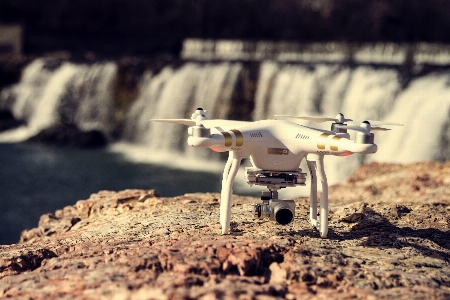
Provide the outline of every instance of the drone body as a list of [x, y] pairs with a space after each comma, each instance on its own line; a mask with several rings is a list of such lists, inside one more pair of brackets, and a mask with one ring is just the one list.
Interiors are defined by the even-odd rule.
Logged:
[[[319, 230], [321, 237], [326, 238], [328, 230], [328, 186], [323, 161], [325, 155], [346, 156], [356, 153], [374, 154], [377, 150], [373, 135], [369, 130], [389, 130], [381, 127], [374, 127], [369, 123], [381, 123], [364, 121], [360, 126], [349, 126], [344, 122], [353, 121], [339, 114], [334, 118], [279, 116], [274, 120], [265, 120], [252, 122], [223, 120], [207, 120], [203, 108], [198, 108], [192, 115], [191, 119], [156, 119], [152, 121], [176, 123], [190, 126], [188, 130], [189, 136], [187, 141], [190, 146], [210, 149], [219, 152], [229, 151], [229, 157], [225, 166], [223, 176], [220, 209], [220, 221], [222, 228], [222, 234], [228, 234], [230, 226], [232, 185], [238, 170], [243, 159], [250, 158], [253, 168], [246, 168], [248, 184], [266, 186], [269, 191], [262, 193], [261, 203], [255, 204], [254, 213], [256, 218], [268, 218], [280, 224], [288, 224], [294, 219], [295, 203], [291, 200], [278, 200], [278, 190], [282, 188], [305, 185], [306, 175], [299, 167], [301, 162], [306, 158], [311, 178], [310, 209], [310, 223]], [[319, 122], [334, 121], [330, 131], [305, 126], [289, 121], [284, 118], [297, 118]], [[317, 219], [317, 179], [322, 184], [322, 192], [320, 200], [320, 220]], [[351, 141], [347, 129], [358, 131], [355, 141]], [[393, 123], [382, 123], [387, 125], [402, 125]]]

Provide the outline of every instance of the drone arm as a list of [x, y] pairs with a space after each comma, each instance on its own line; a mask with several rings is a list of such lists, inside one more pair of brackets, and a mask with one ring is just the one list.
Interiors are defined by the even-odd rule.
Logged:
[[242, 157], [241, 157], [233, 151], [229, 151], [229, 157], [225, 166], [223, 175], [221, 196], [220, 207], [220, 221], [222, 229], [222, 234], [226, 234], [229, 233], [230, 225], [231, 209], [232, 203], [231, 198], [233, 190], [232, 191], [233, 182], [238, 170], [241, 163]]
[[348, 151], [354, 153], [358, 153], [369, 154], [376, 153], [378, 148], [376, 144], [367, 144], [357, 143], [348, 139], [340, 139], [339, 149], [342, 150]]

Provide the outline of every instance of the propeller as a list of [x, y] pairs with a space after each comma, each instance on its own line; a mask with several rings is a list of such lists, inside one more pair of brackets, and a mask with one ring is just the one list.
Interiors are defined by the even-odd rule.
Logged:
[[[387, 128], [379, 127], [384, 125], [393, 126], [404, 126], [403, 124], [397, 123], [380, 121], [368, 120], [361, 122], [360, 126], [343, 124], [347, 122], [355, 124], [352, 119], [346, 119], [343, 113], [338, 113], [335, 118], [314, 116], [303, 116], [281, 115], [275, 115], [275, 117], [288, 118], [293, 118], [306, 120], [320, 123], [330, 121], [335, 123], [332, 125], [331, 130], [337, 132], [346, 132], [347, 129], [356, 131], [361, 132], [365, 134], [370, 134], [370, 131], [386, 131], [391, 130]], [[342, 128], [342, 131], [337, 130]]]
[[203, 120], [199, 122], [198, 120], [184, 119], [151, 119], [151, 121], [158, 122], [163, 122], [168, 123], [179, 124], [191, 127], [194, 126], [199, 126], [203, 125], [206, 128], [216, 128], [221, 129], [221, 127], [236, 127], [245, 125], [251, 122], [247, 121], [243, 121], [227, 120], [221, 119], [207, 120]]
[[351, 125], [337, 125], [338, 128], [344, 128], [350, 130], [358, 131], [363, 133], [368, 134], [372, 131], [388, 131], [392, 129], [381, 127], [379, 127], [383, 125], [394, 126], [405, 126], [402, 124], [398, 123], [386, 122], [382, 121], [364, 120], [359, 126]]
[[[370, 131], [385, 131], [392, 130], [384, 127], [379, 127], [379, 125], [390, 125], [403, 126], [403, 124], [386, 122], [376, 121], [367, 121], [367, 120], [362, 122], [359, 126], [340, 124], [335, 125], [338, 128], [343, 128], [347, 130], [352, 130], [357, 132], [355, 139], [355, 143], [368, 144], [374, 144], [374, 134]], [[376, 126], [372, 126], [371, 122], [375, 122]]]
[[338, 128], [342, 128], [344, 129], [356, 131], [361, 132], [365, 134], [370, 134], [370, 131], [374, 130], [387, 131], [391, 129], [375, 126], [371, 126], [371, 123], [368, 121], [363, 121], [359, 126], [339, 125], [337, 125]]
[[[369, 122], [371, 126], [375, 126], [376, 127], [385, 125], [392, 126], [404, 126], [404, 124], [398, 123], [389, 122], [381, 121], [370, 120], [366, 120], [362, 122]], [[350, 122], [351, 124], [356, 123], [354, 122]]]
[[201, 126], [203, 121], [207, 119], [205, 115], [206, 110], [204, 110], [201, 108], [197, 108], [193, 114], [192, 113], [191, 119], [153, 119], [150, 121], [161, 122], [165, 122], [169, 123], [180, 124], [188, 126]]
[[194, 126], [196, 125], [196, 121], [189, 119], [151, 119], [151, 121], [158, 122], [164, 122], [168, 123], [179, 124], [189, 126]]
[[335, 118], [326, 117], [314, 116], [302, 116], [282, 115], [275, 115], [275, 117], [288, 118], [292, 118], [306, 120], [320, 123], [329, 121], [339, 123], [343, 123], [353, 121], [352, 119], [346, 119], [342, 113], [338, 113]]
[[168, 123], [179, 124], [191, 127], [194, 126], [204, 127], [209, 129], [214, 127], [220, 131], [222, 127], [237, 127], [245, 125], [251, 122], [247, 121], [240, 121], [230, 120], [216, 119], [208, 120], [204, 113], [206, 111], [201, 108], [197, 108], [195, 112], [192, 114], [191, 119], [151, 119], [151, 121], [158, 122], [164, 122]]

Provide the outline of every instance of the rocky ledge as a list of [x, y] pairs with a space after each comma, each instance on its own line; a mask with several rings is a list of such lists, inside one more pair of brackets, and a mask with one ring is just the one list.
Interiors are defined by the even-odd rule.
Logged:
[[219, 194], [192, 194], [171, 198], [158, 197], [154, 190], [101, 191], [88, 199], [41, 217], [38, 227], [23, 232], [19, 244], [0, 246], [0, 298], [31, 299], [324, 299], [450, 299], [450, 163], [419, 163], [407, 165], [381, 164], [372, 163], [357, 170], [345, 183], [330, 188], [330, 230], [328, 239], [321, 239], [317, 231], [312, 229], [307, 219], [309, 210], [307, 198], [296, 198], [296, 219], [290, 226], [279, 226], [267, 221], [253, 220], [251, 210], [256, 198], [233, 196], [231, 235], [219, 235]]

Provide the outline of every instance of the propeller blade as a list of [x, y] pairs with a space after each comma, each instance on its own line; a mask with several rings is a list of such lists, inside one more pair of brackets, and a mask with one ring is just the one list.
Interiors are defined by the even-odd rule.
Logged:
[[151, 121], [158, 122], [164, 122], [169, 123], [180, 124], [188, 126], [192, 126], [196, 125], [196, 121], [195, 120], [187, 119], [151, 119]]
[[374, 126], [382, 126], [386, 125], [391, 126], [404, 126], [404, 124], [398, 123], [389, 122], [379, 121], [373, 121], [369, 120], [370, 124], [372, 124]]
[[[391, 122], [380, 121], [372, 120], [366, 120], [373, 126], [386, 126], [384, 125], [391, 126], [404, 126], [404, 124]], [[355, 123], [359, 123], [357, 122], [351, 122], [352, 124]]]
[[[282, 115], [275, 115], [275, 117], [288, 118], [292, 118], [306, 120], [320, 123], [330, 121], [334, 122], [338, 122], [341, 121], [336, 118], [325, 117], [311, 116], [300, 116]], [[343, 122], [347, 122], [352, 121], [352, 119], [343, 119]]]
[[335, 121], [335, 118], [323, 117], [305, 116], [299, 116], [298, 119], [301, 119], [316, 122], [320, 123], [330, 121]]
[[357, 131], [362, 132], [367, 134], [370, 133], [367, 129], [359, 126], [340, 125], [337, 125], [338, 128], [345, 128], [345, 129]]
[[317, 122], [335, 121], [335, 119], [333, 118], [322, 117], [304, 116], [300, 116], [282, 115], [275, 115], [275, 117], [282, 118], [292, 118], [305, 120]]
[[[201, 123], [205, 128], [224, 127], [241, 127], [253, 122], [249, 121], [242, 121], [228, 120], [218, 119], [214, 119], [212, 120], [202, 120]], [[197, 124], [196, 120], [188, 119], [151, 119], [151, 121], [158, 122], [162, 122], [178, 124], [189, 126], [194, 126]]]
[[[370, 133], [369, 132], [367, 129], [360, 126], [356, 126], [342, 125], [337, 125], [338, 128], [343, 128], [356, 131], [362, 132], [368, 134], [366, 133]], [[391, 129], [380, 127], [371, 127], [370, 131], [387, 131], [391, 130]]]
[[375, 130], [378, 131], [387, 131], [391, 130], [391, 129], [380, 127], [371, 127], [371, 131]]

